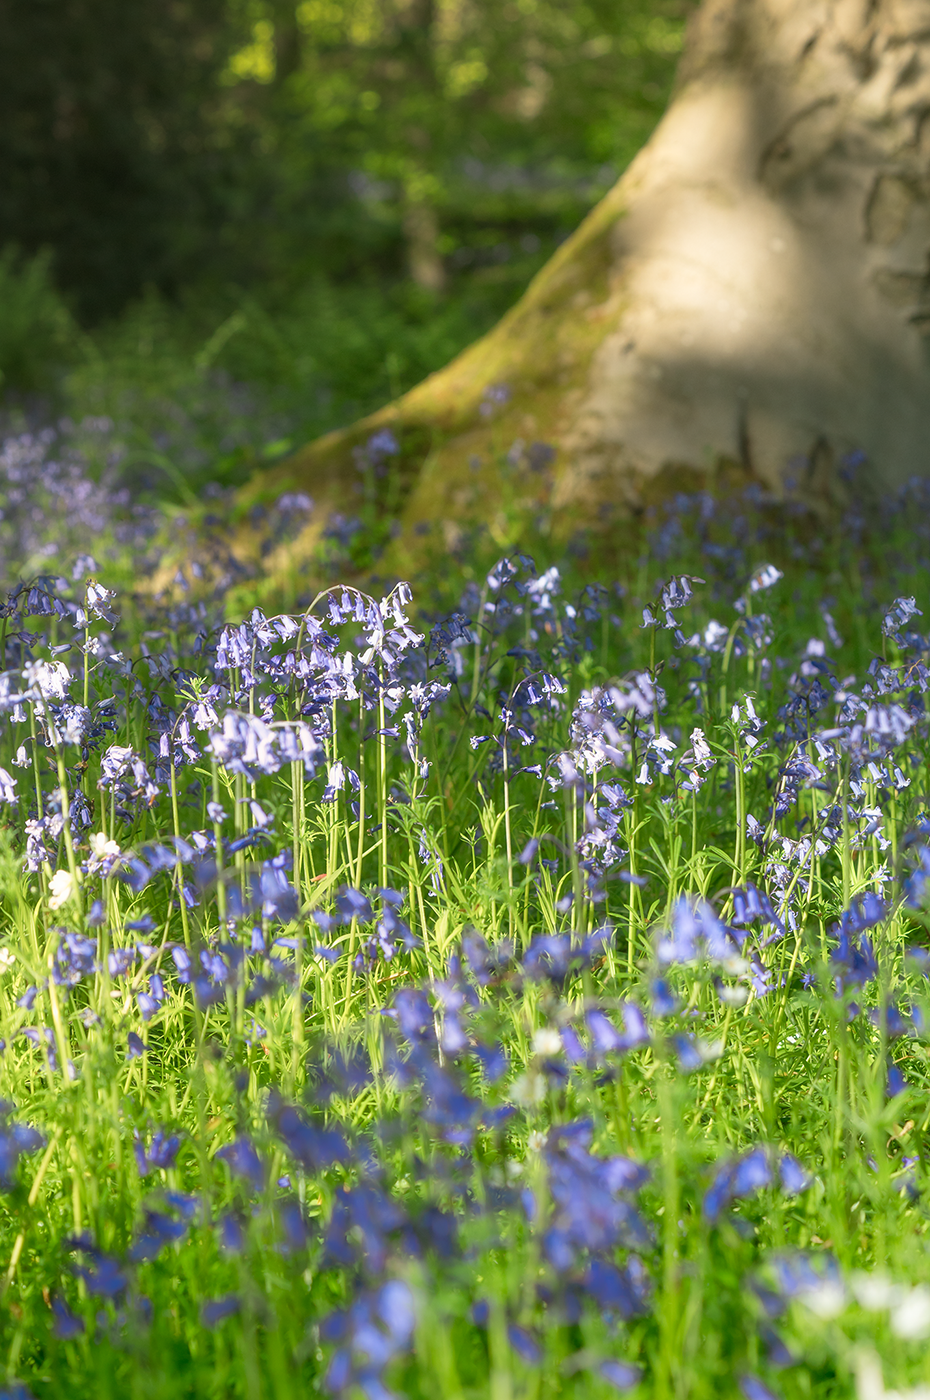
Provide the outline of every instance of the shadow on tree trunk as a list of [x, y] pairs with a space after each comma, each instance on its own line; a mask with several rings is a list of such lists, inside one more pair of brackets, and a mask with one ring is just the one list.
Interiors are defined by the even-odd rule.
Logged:
[[312, 550], [331, 511], [355, 511], [364, 494], [357, 452], [373, 434], [389, 428], [400, 446], [394, 477], [401, 534], [388, 553], [393, 565], [414, 568], [421, 531], [437, 524], [452, 535], [470, 518], [492, 519], [505, 491], [506, 461], [551, 448], [538, 492], [548, 497], [553, 532], [565, 536], [581, 523], [603, 527], [682, 485], [710, 487], [723, 470], [781, 491], [786, 470], [808, 493], [830, 496], [842, 461], [865, 454], [877, 489], [892, 488], [927, 470], [930, 435], [930, 379], [925, 334], [930, 322], [930, 0], [895, 5], [797, 0], [710, 0], [694, 15], [673, 101], [653, 137], [618, 183], [537, 277], [519, 303], [489, 334], [399, 400], [354, 426], [324, 437], [251, 485], [243, 500], [295, 484], [315, 498], [314, 522], [287, 555], [290, 562]]

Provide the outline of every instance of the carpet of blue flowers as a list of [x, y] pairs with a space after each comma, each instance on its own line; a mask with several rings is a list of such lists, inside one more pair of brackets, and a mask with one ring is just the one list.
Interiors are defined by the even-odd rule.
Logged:
[[[616, 580], [598, 562], [599, 542], [482, 562], [481, 539], [409, 584], [343, 585], [331, 554], [320, 587], [277, 615], [240, 605], [251, 584], [222, 545], [223, 515], [201, 522], [176, 576], [155, 588], [161, 551], [187, 527], [57, 448], [50, 434], [8, 438], [0, 450], [1, 541], [10, 587], [0, 611], [0, 1397], [191, 1397], [541, 1400], [549, 1396], [927, 1397], [930, 1393], [930, 999], [927, 636], [930, 491], [916, 483], [896, 498], [817, 515], [752, 489], [726, 499], [679, 496], [634, 535]], [[311, 503], [293, 492], [262, 513], [269, 540], [299, 528]]]

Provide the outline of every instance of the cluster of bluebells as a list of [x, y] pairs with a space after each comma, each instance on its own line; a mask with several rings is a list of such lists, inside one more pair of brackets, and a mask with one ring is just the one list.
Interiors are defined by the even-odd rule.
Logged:
[[[129, 647], [117, 599], [91, 558], [13, 588], [0, 612], [1, 803], [30, 899], [45, 921], [47, 948], [7, 950], [17, 981], [10, 1055], [27, 1057], [34, 1073], [80, 1085], [115, 1047], [126, 1083], [143, 1079], [171, 1027], [193, 1025], [201, 1060], [211, 1044], [257, 1075], [275, 1018], [305, 1030], [310, 1012], [342, 1035], [321, 1049], [294, 1040], [311, 1088], [300, 1103], [279, 1076], [248, 1109], [239, 1081], [235, 1124], [218, 1149], [167, 1122], [136, 1126], [132, 1152], [143, 1195], [131, 1234], [107, 1248], [83, 1230], [68, 1236], [69, 1270], [49, 1294], [56, 1336], [128, 1337], [152, 1322], [145, 1270], [187, 1249], [212, 1248], [229, 1263], [230, 1288], [199, 1303], [205, 1329], [257, 1311], [247, 1266], [252, 1247], [271, 1251], [296, 1291], [323, 1278], [322, 1384], [330, 1394], [382, 1397], [415, 1345], [419, 1277], [462, 1274], [487, 1243], [532, 1241], [541, 1267], [516, 1307], [480, 1290], [469, 1300], [475, 1329], [503, 1332], [520, 1365], [542, 1367], [548, 1329], [599, 1318], [604, 1338], [577, 1363], [623, 1391], [642, 1379], [641, 1361], [616, 1340], [656, 1321], [662, 1228], [655, 1207], [657, 1164], [617, 1152], [597, 1115], [577, 1107], [620, 1099], [635, 1065], [678, 1079], [717, 1071], [733, 1015], [756, 1001], [781, 1016], [789, 996], [825, 1000], [839, 1020], [880, 1043], [888, 1097], [906, 1093], [907, 1050], [929, 1026], [920, 988], [930, 962], [916, 942], [900, 980], [881, 977], [880, 940], [895, 918], [922, 912], [930, 873], [930, 821], [909, 808], [926, 734], [927, 651], [915, 598], [902, 595], [882, 607], [875, 656], [860, 680], [837, 662], [844, 645], [828, 605], [798, 655], [772, 655], [776, 626], [760, 606], [779, 586], [782, 571], [713, 543], [711, 501], [678, 503], [703, 540], [701, 574], [672, 574], [633, 623], [622, 622], [623, 591], [589, 584], [570, 597], [561, 571], [514, 555], [467, 585], [451, 610], [417, 615], [406, 583], [374, 596], [340, 583], [292, 612], [228, 620], [222, 586], [198, 588], [197, 566], [179, 574], [167, 596], [144, 603], [139, 645]], [[785, 1148], [758, 1142], [690, 1172], [684, 1188], [706, 1230], [735, 1228], [759, 1192], [805, 1193], [811, 1173]], [[734, 854], [708, 895], [672, 892], [641, 831], [673, 830], [699, 864], [698, 817], [714, 824], [727, 798], [739, 825], [719, 836]], [[869, 857], [868, 885], [821, 909], [822, 947], [806, 942], [817, 872]], [[508, 861], [481, 929], [464, 872], [506, 830]], [[45, 1136], [2, 1113], [0, 1187], [18, 1190], [20, 1158], [45, 1146]], [[785, 1254], [772, 1262], [780, 1301], [833, 1284], [833, 1275]], [[358, 453], [359, 471], [378, 479], [399, 449], [387, 432]], [[468, 758], [466, 799], [453, 792], [440, 739]], [[48, 443], [5, 448], [8, 479]], [[379, 1106], [363, 1133], [342, 1107], [359, 1099]], [[741, 1383], [748, 1400], [762, 1400], [766, 1383], [747, 1371]], [[909, 1159], [902, 1190], [918, 1194], [919, 1161]], [[783, 1345], [767, 1319], [761, 1337], [774, 1356]], [[707, 587], [713, 617], [689, 621]], [[631, 663], [621, 675], [605, 664], [612, 648]], [[398, 1191], [397, 1153], [416, 1188]], [[445, 940], [452, 909], [459, 923], [451, 957]], [[489, 415], [506, 400], [498, 387], [485, 400]], [[80, 509], [104, 510], [88, 485]], [[903, 811], [914, 835], [899, 843]]]
[[[416, 1317], [415, 1295], [403, 1274], [412, 1261], [428, 1269], [457, 1269], [469, 1258], [488, 1227], [498, 1230], [503, 1212], [522, 1216], [540, 1240], [552, 1277], [534, 1291], [534, 1319], [509, 1317], [506, 1332], [514, 1354], [527, 1366], [542, 1364], [542, 1330], [555, 1319], [571, 1325], [592, 1312], [610, 1325], [648, 1316], [653, 1306], [655, 1231], [635, 1200], [651, 1177], [647, 1167], [626, 1156], [595, 1151], [591, 1121], [581, 1119], [553, 1128], [533, 1146], [545, 1166], [545, 1191], [520, 1186], [518, 1158], [511, 1185], [489, 1183], [469, 1151], [480, 1134], [506, 1153], [519, 1110], [506, 1098], [495, 1107], [473, 1092], [466, 1065], [476, 1059], [489, 1083], [500, 1080], [501, 1047], [478, 1033], [479, 993], [492, 987], [499, 1002], [522, 977], [543, 983], [552, 997], [562, 997], [590, 965], [604, 941], [547, 941], [517, 961], [510, 946], [493, 947], [471, 933], [444, 981], [431, 988], [405, 988], [397, 994], [377, 1065], [359, 1042], [347, 1051], [329, 1049], [311, 1068], [310, 1111], [271, 1090], [260, 1130], [241, 1131], [214, 1155], [218, 1171], [226, 1173], [228, 1208], [210, 1213], [202, 1196], [158, 1184], [158, 1178], [175, 1169], [187, 1146], [181, 1134], [162, 1128], [134, 1137], [134, 1156], [140, 1179], [157, 1184], [142, 1201], [136, 1229], [120, 1251], [104, 1251], [86, 1234], [68, 1238], [72, 1272], [98, 1309], [92, 1320], [60, 1289], [52, 1300], [55, 1335], [66, 1340], [92, 1329], [100, 1341], [151, 1326], [153, 1304], [143, 1289], [140, 1268], [190, 1243], [201, 1249], [207, 1235], [227, 1258], [246, 1258], [253, 1238], [272, 1248], [297, 1277], [309, 1258], [314, 1277], [347, 1273], [358, 1281], [350, 1301], [321, 1318], [318, 1335], [326, 1348], [325, 1391], [339, 1396], [359, 1386], [367, 1393], [385, 1394], [385, 1370], [413, 1346]], [[439, 1148], [424, 1179], [425, 1195], [399, 1200], [381, 1156], [406, 1129], [403, 1120], [388, 1118], [373, 1123], [363, 1136], [323, 1120], [320, 1112], [336, 1098], [356, 1096], [380, 1076], [395, 1085]], [[202, 1301], [200, 1315], [204, 1327], [217, 1328], [249, 1307], [248, 1295], [237, 1289]], [[590, 1357], [588, 1364], [621, 1390], [638, 1382], [642, 1367], [615, 1355]], [[329, 1215], [309, 1214], [302, 1203], [326, 1181], [333, 1193]], [[490, 1302], [478, 1290], [470, 1308], [476, 1328], [489, 1324]], [[288, 1171], [280, 1176], [271, 1165], [283, 1148]], [[450, 1034], [450, 1015], [459, 1012], [456, 1034]], [[42, 1145], [30, 1138], [20, 1151]]]

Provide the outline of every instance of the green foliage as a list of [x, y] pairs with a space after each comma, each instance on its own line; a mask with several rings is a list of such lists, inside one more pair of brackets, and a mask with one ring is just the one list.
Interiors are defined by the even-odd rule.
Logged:
[[47, 251], [25, 260], [15, 248], [8, 247], [0, 255], [0, 392], [6, 389], [33, 391], [49, 388], [52, 377], [74, 351], [77, 331], [70, 315], [53, 283], [50, 273], [50, 256]]
[[[232, 292], [221, 298], [191, 291], [180, 306], [153, 294], [73, 342], [66, 374], [58, 376], [56, 402], [74, 423], [105, 418], [114, 423], [124, 450], [123, 471], [135, 490], [150, 489], [183, 500], [179, 480], [195, 495], [210, 481], [228, 485], [244, 481], [258, 466], [299, 444], [365, 414], [413, 386], [484, 332], [508, 307], [545, 252], [462, 277], [446, 296], [431, 294], [409, 282], [380, 283], [371, 277], [349, 284], [319, 279], [291, 295]], [[90, 450], [86, 437], [77, 428], [75, 437]]]
[[388, 3], [374, 7], [357, 0], [175, 0], [167, 5], [2, 0], [0, 15], [8, 40], [0, 54], [0, 244], [14, 240], [30, 253], [52, 248], [57, 276], [86, 319], [113, 313], [150, 286], [173, 294], [191, 284], [277, 286], [288, 292], [324, 278], [354, 277], [363, 266], [396, 276], [409, 264], [419, 280], [440, 285], [444, 272], [490, 263], [568, 231], [631, 158], [663, 110], [683, 32], [679, 0], [579, 3]]
[[289, 225], [286, 200], [312, 186], [324, 170], [349, 172], [373, 237], [379, 227], [386, 254], [391, 236], [403, 235], [412, 267], [420, 257], [420, 276], [441, 280], [440, 258], [453, 267], [466, 267], [497, 246], [570, 228], [626, 165], [649, 134], [664, 106], [683, 36], [683, 8], [672, 2], [610, 3], [451, 3], [399, 0], [373, 7], [360, 0], [305, 0], [297, 6], [251, 3], [254, 42], [233, 58], [229, 78], [251, 79], [257, 110], [287, 174], [291, 195], [285, 192], [284, 229]]

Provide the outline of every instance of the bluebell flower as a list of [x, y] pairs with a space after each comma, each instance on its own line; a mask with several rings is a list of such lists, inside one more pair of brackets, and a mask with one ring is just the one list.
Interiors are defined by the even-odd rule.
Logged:
[[152, 973], [149, 978], [149, 992], [138, 992], [136, 997], [139, 1008], [145, 1022], [149, 1022], [165, 1001], [165, 991], [163, 979], [159, 973]]
[[646, 1302], [641, 1289], [631, 1277], [627, 1270], [595, 1258], [590, 1263], [582, 1281], [582, 1288], [598, 1305], [603, 1311], [616, 1313], [626, 1321], [646, 1312]]
[[705, 1220], [712, 1224], [716, 1223], [730, 1204], [731, 1194], [732, 1164], [728, 1163], [715, 1174], [710, 1186], [705, 1193], [702, 1202], [702, 1210]]
[[[330, 1393], [338, 1395], [343, 1393], [354, 1382], [355, 1378], [352, 1367], [351, 1355], [347, 1349], [341, 1348], [334, 1352], [323, 1378], [323, 1385]], [[327, 1336], [323, 1340], [330, 1340]]]
[[181, 1192], [168, 1190], [164, 1192], [164, 1201], [170, 1208], [174, 1210], [186, 1221], [191, 1221], [196, 1217], [202, 1206], [202, 1198]]
[[421, 863], [425, 868], [432, 892], [435, 896], [443, 892], [444, 886], [444, 864], [442, 858], [436, 849], [432, 849], [424, 831], [421, 831], [418, 843], [418, 857]]
[[197, 1004], [200, 1011], [205, 1011], [211, 1006], [222, 1003], [225, 997], [224, 984], [204, 975], [193, 976], [192, 983]]
[[568, 1061], [573, 1064], [584, 1062], [587, 1058], [587, 1053], [575, 1030], [569, 1023], [560, 1028], [560, 1036], [564, 1053]]
[[910, 1200], [914, 1202], [919, 1201], [921, 1197], [921, 1192], [916, 1173], [913, 1169], [920, 1161], [919, 1156], [910, 1156], [901, 1158], [901, 1166], [906, 1169], [896, 1176], [895, 1183], [898, 1190], [907, 1195]]
[[479, 985], [486, 986], [509, 970], [513, 966], [514, 948], [510, 940], [502, 940], [491, 946], [474, 928], [466, 928], [462, 935], [462, 948], [472, 973]]
[[93, 975], [97, 968], [97, 941], [74, 933], [64, 932], [56, 952], [53, 978], [58, 985], [73, 986], [77, 985], [83, 977]]
[[592, 1040], [593, 1049], [600, 1055], [626, 1050], [627, 1046], [625, 1038], [612, 1024], [604, 1013], [593, 1008], [585, 1011], [585, 1021]]
[[[37, 1130], [27, 1125], [14, 1122], [8, 1120], [0, 1126], [0, 1187], [7, 1190], [12, 1189], [15, 1183], [14, 1175], [20, 1155], [36, 1151], [45, 1145], [46, 1138]], [[5, 1113], [11, 1109], [12, 1105], [5, 1105]]]
[[626, 1191], [638, 1192], [650, 1179], [650, 1171], [648, 1167], [626, 1156], [616, 1155], [602, 1160], [599, 1174], [605, 1185], [613, 1192]]
[[918, 972], [923, 976], [930, 976], [930, 950], [916, 945], [910, 945], [905, 950], [906, 961], [910, 968]]
[[407, 922], [398, 916], [395, 907], [386, 902], [376, 925], [376, 934], [382, 954], [386, 958], [391, 958], [397, 944], [401, 944], [407, 951], [422, 946], [422, 940], [413, 934]]
[[807, 1293], [817, 1293], [826, 1287], [836, 1289], [842, 1288], [839, 1266], [834, 1256], [823, 1253], [813, 1255], [798, 1251], [777, 1254], [770, 1260], [778, 1289], [784, 1298], [791, 1299], [802, 1297]]
[[473, 1141], [475, 1126], [481, 1110], [480, 1102], [466, 1094], [453, 1074], [435, 1065], [425, 1065], [424, 1076], [425, 1105], [423, 1111], [423, 1119], [439, 1130], [444, 1140], [454, 1145], [467, 1146]]
[[778, 1400], [776, 1394], [757, 1376], [751, 1373], [742, 1373], [738, 1378], [739, 1388], [745, 1400]]
[[455, 1257], [457, 1246], [458, 1225], [454, 1215], [435, 1206], [427, 1206], [412, 1222], [417, 1238], [425, 1248], [444, 1260]]
[[494, 1044], [489, 1047], [478, 1041], [474, 1047], [474, 1053], [478, 1057], [488, 1081], [494, 1083], [506, 1073], [510, 1062], [506, 1050], [499, 1044]]
[[872, 891], [867, 890], [853, 897], [847, 910], [841, 915], [840, 928], [842, 933], [855, 935], [882, 922], [887, 917], [888, 911], [883, 900]]
[[373, 911], [371, 903], [363, 893], [348, 886], [342, 886], [338, 892], [336, 898], [336, 908], [344, 923], [350, 922], [353, 918], [365, 924], [373, 919]]
[[490, 1320], [490, 1305], [488, 1299], [478, 1299], [472, 1305], [470, 1311], [472, 1320], [477, 1327], [486, 1328]]
[[531, 1366], [538, 1366], [542, 1359], [542, 1349], [537, 1339], [527, 1328], [510, 1323], [507, 1328], [507, 1335], [511, 1346], [523, 1362]]
[[849, 987], [864, 986], [877, 975], [877, 964], [870, 939], [866, 934], [857, 942], [855, 935], [842, 929], [837, 947], [830, 952], [830, 964], [838, 973], [835, 980], [837, 995], [841, 995]]
[[176, 945], [171, 945], [169, 950], [176, 969], [179, 983], [185, 984], [190, 983], [192, 975], [191, 971], [192, 967], [190, 955], [184, 947]]
[[262, 904], [262, 914], [265, 919], [276, 918], [285, 923], [295, 919], [299, 911], [299, 903], [296, 892], [287, 880], [280, 858], [276, 857], [263, 863], [261, 868], [260, 881]]
[[773, 925], [780, 933], [784, 934], [784, 925], [774, 911], [767, 895], [751, 882], [747, 882], [745, 889], [738, 889], [733, 892], [734, 911], [732, 921], [735, 926], [742, 928], [757, 920], [764, 924]]
[[209, 948], [201, 948], [198, 955], [203, 972], [212, 981], [220, 985], [225, 985], [231, 981], [231, 968], [222, 954]]
[[629, 1050], [648, 1044], [650, 1039], [648, 1027], [643, 1011], [637, 1004], [631, 1001], [625, 1001], [620, 1004], [624, 1022], [624, 1049]]
[[408, 1040], [419, 1042], [435, 1034], [432, 1009], [424, 993], [415, 988], [404, 988], [394, 997], [394, 1010], [400, 1030]]
[[281, 1232], [281, 1239], [279, 1247], [283, 1253], [295, 1253], [307, 1248], [310, 1236], [299, 1202], [295, 1199], [287, 1199], [276, 1202], [275, 1209], [276, 1218]]
[[665, 980], [660, 978], [654, 978], [650, 984], [651, 1004], [652, 1015], [663, 1017], [673, 1015], [678, 1009], [680, 1004]]
[[343, 1134], [334, 1128], [319, 1128], [309, 1122], [296, 1107], [286, 1104], [276, 1094], [269, 1096], [268, 1109], [269, 1120], [293, 1157], [309, 1172], [315, 1173], [340, 1162], [347, 1162], [350, 1158], [349, 1146]]
[[892, 1098], [906, 1091], [909, 1087], [900, 1068], [892, 1063], [888, 1068], [885, 1092], [886, 1098]]
[[783, 1189], [790, 1194], [800, 1194], [809, 1188], [813, 1179], [794, 1155], [788, 1152], [784, 1152], [779, 1155], [778, 1166], [779, 1177]]
[[242, 1219], [239, 1214], [234, 1211], [228, 1211], [218, 1219], [219, 1238], [221, 1246], [226, 1252], [236, 1254], [242, 1252], [245, 1247], [245, 1233]]
[[599, 1375], [616, 1389], [623, 1392], [631, 1389], [640, 1383], [644, 1374], [642, 1368], [630, 1363], [611, 1359], [600, 1361], [596, 1369]]
[[265, 1168], [259, 1155], [249, 1138], [242, 1134], [216, 1153], [217, 1160], [225, 1161], [233, 1177], [247, 1181], [258, 1191], [263, 1189], [265, 1182]]
[[130, 860], [119, 873], [120, 877], [127, 883], [134, 894], [139, 895], [152, 878], [153, 870], [137, 857]]
[[752, 1149], [739, 1158], [734, 1165], [730, 1179], [730, 1190], [733, 1197], [737, 1198], [751, 1194], [772, 1184], [773, 1179], [769, 1153], [765, 1147], [759, 1146]]
[[916, 605], [916, 600], [914, 596], [907, 597], [901, 596], [894, 601], [883, 617], [881, 627], [884, 636], [893, 638], [899, 646], [903, 647], [907, 644], [901, 636], [901, 629], [915, 616], [922, 616], [922, 612]]
[[109, 975], [114, 978], [125, 976], [132, 970], [136, 957], [136, 953], [133, 947], [114, 948], [107, 956], [107, 963]]
[[338, 1194], [336, 1198], [325, 1241], [327, 1256], [340, 1264], [355, 1263], [356, 1251], [355, 1239], [359, 1242], [367, 1267], [374, 1276], [382, 1273], [387, 1260], [392, 1236], [404, 1226], [406, 1219], [404, 1211], [379, 1188], [373, 1184], [364, 1184]]
[[146, 1046], [137, 1033], [130, 1031], [127, 1038], [127, 1058], [131, 1059], [141, 1057], [146, 1051]]
[[588, 1150], [592, 1130], [589, 1121], [583, 1121], [551, 1130], [545, 1153], [549, 1174], [549, 1187], [555, 1213], [543, 1239], [544, 1248], [554, 1267], [562, 1271], [572, 1267], [579, 1249], [600, 1250], [620, 1244], [635, 1248], [648, 1247], [652, 1236], [635, 1207], [620, 1195], [623, 1190], [639, 1188], [643, 1181], [625, 1166], [618, 1168], [614, 1159], [597, 1159]]
[[759, 1329], [760, 1337], [765, 1347], [767, 1360], [771, 1366], [781, 1369], [795, 1365], [797, 1360], [778, 1333], [768, 1323], [762, 1323]]
[[327, 1064], [319, 1069], [315, 1096], [322, 1105], [328, 1103], [334, 1093], [356, 1098], [372, 1081], [372, 1073], [370, 1059], [364, 1046], [357, 1045], [348, 1050], [334, 1049]]
[[766, 1317], [774, 1319], [782, 1316], [786, 1309], [786, 1302], [781, 1293], [768, 1287], [757, 1278], [750, 1279], [750, 1285]]
[[765, 966], [761, 957], [757, 952], [753, 952], [750, 961], [750, 984], [756, 997], [761, 998], [769, 994], [775, 986], [774, 976], [771, 970]]
[[85, 1324], [83, 1319], [72, 1312], [63, 1298], [57, 1295], [52, 1298], [51, 1305], [54, 1319], [53, 1332], [56, 1337], [61, 1340], [72, 1340], [82, 1335], [85, 1330]]
[[[732, 1201], [755, 1193], [772, 1185], [774, 1181], [772, 1154], [766, 1146], [760, 1145], [725, 1163], [717, 1170], [703, 1199], [702, 1212], [707, 1223], [716, 1223]], [[804, 1190], [810, 1183], [800, 1164], [787, 1152], [779, 1161], [779, 1174], [782, 1184], [787, 1191], [795, 1193]]]
[[926, 886], [930, 878], [930, 846], [920, 844], [915, 853], [918, 865], [905, 882], [904, 886], [905, 902], [909, 908], [920, 908], [923, 901]]
[[451, 1058], [458, 1056], [469, 1045], [469, 1040], [457, 1014], [451, 1010], [447, 1010], [442, 1019], [440, 1042], [443, 1052]]
[[886, 1037], [891, 1040], [906, 1035], [912, 1035], [915, 1028], [909, 1012], [905, 1013], [893, 1002], [888, 1002], [884, 1008], [884, 1013], [881, 1007], [872, 1008], [869, 1012], [869, 1020], [874, 1027], [881, 1028], [883, 1020]]
[[238, 1314], [241, 1310], [242, 1305], [240, 1297], [232, 1292], [203, 1304], [201, 1311], [201, 1321], [205, 1327], [212, 1329], [225, 1319]]
[[707, 901], [700, 899], [693, 900], [681, 895], [673, 908], [668, 933], [658, 941], [657, 954], [659, 962], [665, 964], [694, 962], [702, 953], [713, 960], [724, 961], [732, 957], [737, 951], [737, 943], [730, 931], [719, 919]]
[[538, 838], [532, 837], [518, 856], [518, 861], [524, 865], [529, 865], [533, 863], [539, 848], [540, 843]]
[[134, 1152], [140, 1177], [145, 1177], [152, 1171], [158, 1169], [168, 1169], [174, 1165], [180, 1145], [180, 1138], [178, 1134], [169, 1135], [161, 1128], [154, 1133], [149, 1149], [145, 1148], [138, 1134], [134, 1136]]
[[131, 1245], [127, 1253], [127, 1260], [134, 1263], [149, 1261], [155, 1259], [166, 1245], [176, 1242], [184, 1237], [188, 1230], [188, 1224], [184, 1219], [176, 1220], [162, 1212], [146, 1208], [143, 1232]]
[[914, 720], [899, 704], [871, 704], [866, 712], [864, 728], [865, 735], [887, 755], [895, 747], [903, 743], [914, 724]]
[[89, 1295], [112, 1299], [118, 1299], [128, 1287], [128, 1277], [117, 1260], [107, 1255], [94, 1251], [92, 1267], [73, 1265], [72, 1269], [75, 1275], [84, 1280]]
[[602, 955], [606, 943], [612, 935], [612, 929], [603, 929], [580, 941], [569, 934], [542, 934], [534, 936], [524, 954], [523, 966], [524, 974], [534, 981], [548, 980], [556, 989], [561, 989], [568, 977], [591, 965], [594, 958]]
[[42, 1027], [31, 1027], [27, 1026], [20, 1028], [19, 1034], [35, 1046], [43, 1049], [48, 1058], [49, 1064], [54, 1071], [58, 1068], [58, 1058], [55, 1040], [54, 1029], [48, 1026]]

